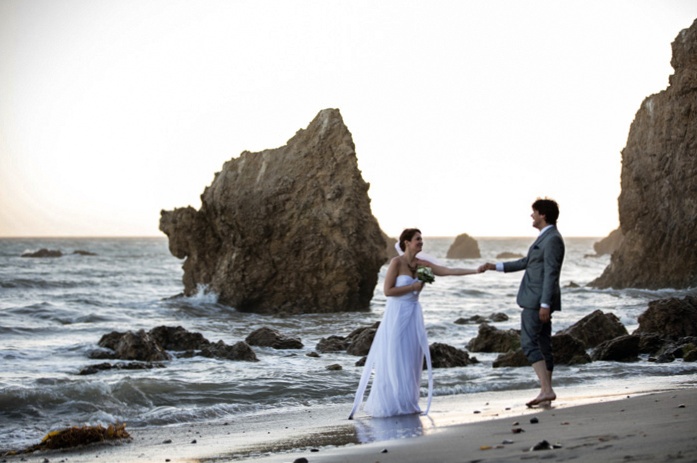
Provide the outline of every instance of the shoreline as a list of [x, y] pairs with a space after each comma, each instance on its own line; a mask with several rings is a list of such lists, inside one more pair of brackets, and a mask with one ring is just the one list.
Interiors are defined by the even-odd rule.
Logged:
[[[11, 463], [33, 459], [74, 463], [102, 462], [109, 463], [152, 462], [195, 463], [251, 462], [260, 463], [290, 463], [304, 457], [309, 462], [418, 462], [509, 461], [531, 458], [552, 458], [556, 461], [662, 461], [670, 457], [697, 462], [697, 389], [694, 378], [683, 378], [682, 383], [643, 384], [627, 381], [613, 384], [611, 388], [587, 387], [560, 388], [557, 393], [559, 397], [550, 408], [528, 408], [523, 404], [536, 394], [536, 390], [505, 391], [434, 397], [431, 414], [377, 419], [358, 414], [355, 420], [346, 419], [351, 404], [297, 408], [289, 410], [273, 410], [260, 414], [220, 422], [128, 429], [133, 439], [128, 441], [99, 444], [65, 450], [45, 451], [1, 457], [0, 462]], [[559, 449], [530, 452], [530, 448], [543, 441], [560, 445]], [[532, 417], [539, 419], [537, 425], [530, 422]], [[524, 432], [514, 433], [513, 428], [521, 428]]]

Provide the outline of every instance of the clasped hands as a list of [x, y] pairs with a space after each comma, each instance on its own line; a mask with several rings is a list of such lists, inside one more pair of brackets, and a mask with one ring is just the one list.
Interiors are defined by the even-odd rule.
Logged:
[[477, 273], [482, 273], [487, 271], [490, 270], [496, 270], [496, 265], [491, 263], [485, 263], [478, 267], [477, 271], [479, 272]]

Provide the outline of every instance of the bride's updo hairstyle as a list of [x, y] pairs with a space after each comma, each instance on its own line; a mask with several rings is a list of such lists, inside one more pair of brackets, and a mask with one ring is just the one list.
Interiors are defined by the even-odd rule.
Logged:
[[400, 236], [399, 241], [399, 246], [402, 251], [406, 251], [406, 247], [404, 243], [405, 241], [409, 241], [413, 238], [416, 233], [420, 233], [421, 234], [420, 230], [416, 228], [408, 228], [403, 231]]

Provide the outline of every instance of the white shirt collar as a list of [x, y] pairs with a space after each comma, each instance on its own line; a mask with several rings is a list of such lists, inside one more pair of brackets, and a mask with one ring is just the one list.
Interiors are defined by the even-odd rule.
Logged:
[[545, 226], [540, 232], [538, 236], [542, 235], [543, 233], [554, 226], [555, 225], [552, 224]]

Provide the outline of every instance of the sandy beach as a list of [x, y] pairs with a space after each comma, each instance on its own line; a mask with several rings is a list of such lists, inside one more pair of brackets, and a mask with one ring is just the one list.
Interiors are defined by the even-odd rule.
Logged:
[[[528, 409], [523, 404], [534, 391], [475, 394], [464, 396], [436, 398], [431, 415], [376, 419], [360, 415], [353, 421], [346, 420], [346, 406], [314, 407], [274, 413], [256, 418], [176, 427], [158, 427], [130, 430], [133, 440], [114, 444], [93, 445], [70, 450], [41, 452], [2, 457], [1, 462], [27, 461], [79, 463], [96, 462], [223, 462], [290, 463], [297, 461], [340, 463], [345, 462], [499, 462], [533, 460], [597, 462], [697, 461], [697, 388], [684, 388], [669, 390], [633, 388], [627, 386], [627, 390], [569, 389], [551, 407]], [[544, 447], [539, 450], [531, 450], [534, 446]]]

